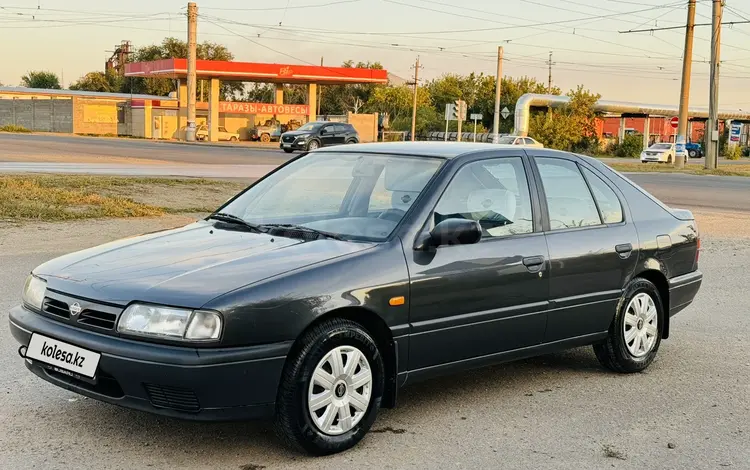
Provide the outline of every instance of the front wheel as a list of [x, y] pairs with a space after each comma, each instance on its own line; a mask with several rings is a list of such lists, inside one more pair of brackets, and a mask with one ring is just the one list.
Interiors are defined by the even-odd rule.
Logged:
[[311, 140], [307, 145], [307, 150], [310, 151], [318, 149], [320, 146], [319, 142], [316, 140]]
[[278, 435], [291, 447], [317, 455], [326, 455], [343, 451], [354, 446], [366, 435], [373, 423], [379, 410], [384, 388], [384, 366], [381, 354], [374, 340], [362, 326], [349, 320], [334, 318], [317, 325], [301, 338], [295, 352], [291, 354], [284, 369], [276, 403], [275, 427]]
[[690, 150], [688, 153], [690, 158], [696, 158], [697, 154], [698, 153], [694, 150]]
[[260, 141], [264, 143], [268, 143], [271, 142], [271, 138], [269, 134], [262, 134], [260, 138]]
[[229, 140], [232, 142], [236, 142], [238, 140], [236, 136], [231, 136]]
[[293, 149], [287, 148], [282, 149], [284, 150], [284, 152], [288, 153], [292, 153], [293, 151]]
[[597, 358], [602, 365], [616, 372], [627, 373], [639, 372], [647, 368], [654, 359], [660, 345], [664, 321], [664, 313], [661, 298], [657, 289], [653, 283], [645, 279], [635, 278], [627, 287], [618, 304], [617, 312], [609, 330], [607, 339], [603, 342], [593, 346]]

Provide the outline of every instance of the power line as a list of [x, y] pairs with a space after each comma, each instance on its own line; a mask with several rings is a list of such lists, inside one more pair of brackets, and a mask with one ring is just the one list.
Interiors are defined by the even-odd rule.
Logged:
[[287, 7], [275, 7], [253, 8], [210, 7], [201, 7], [202, 10], [211, 10], [234, 11], [265, 11], [292, 10], [317, 8], [361, 2], [363, 0], [338, 0], [320, 4], [313, 4], [289, 6], [287, 2]]
[[[617, 31], [622, 34], [633, 33], [648, 32], [663, 31], [670, 30], [683, 29], [686, 27], [683, 25], [681, 26], [677, 26], [656, 28], [652, 28], [636, 30], [634, 28], [633, 30]], [[749, 24], [750, 20], [745, 20], [741, 21], [722, 22], [721, 25]], [[711, 23], [698, 23], [694, 26], [711, 26]]]

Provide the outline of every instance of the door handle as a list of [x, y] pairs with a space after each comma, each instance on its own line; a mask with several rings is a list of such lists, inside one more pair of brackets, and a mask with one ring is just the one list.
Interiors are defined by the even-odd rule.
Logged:
[[533, 273], [541, 271], [545, 260], [543, 256], [534, 256], [528, 257], [523, 258], [522, 262], [526, 267], [529, 271]]
[[622, 244], [616, 245], [615, 249], [619, 256], [624, 259], [629, 257], [633, 249], [633, 247], [631, 243], [625, 243], [627, 244]]

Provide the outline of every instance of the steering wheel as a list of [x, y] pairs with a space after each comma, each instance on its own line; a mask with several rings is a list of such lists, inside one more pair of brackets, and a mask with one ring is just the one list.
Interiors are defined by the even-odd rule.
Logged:
[[397, 223], [402, 219], [405, 214], [404, 210], [393, 208], [389, 208], [381, 213], [377, 218], [391, 221]]

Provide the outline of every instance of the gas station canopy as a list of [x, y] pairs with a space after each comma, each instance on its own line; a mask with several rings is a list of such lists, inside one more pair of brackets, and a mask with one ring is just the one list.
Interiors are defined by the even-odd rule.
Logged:
[[[196, 75], [201, 78], [217, 78], [228, 81], [239, 81], [292, 84], [321, 84], [325, 85], [355, 83], [374, 83], [385, 84], [388, 80], [388, 75], [386, 70], [344, 67], [333, 67], [309, 65], [299, 65], [222, 61], [196, 60]], [[125, 76], [132, 77], [142, 77], [183, 78], [187, 76], [187, 59], [176, 59], [172, 58], [146, 62], [127, 63], [125, 67]]]

